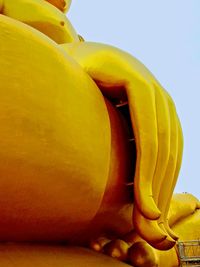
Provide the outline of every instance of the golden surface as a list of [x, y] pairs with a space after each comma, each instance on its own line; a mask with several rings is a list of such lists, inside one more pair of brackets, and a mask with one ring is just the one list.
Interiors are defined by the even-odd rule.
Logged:
[[5, 267], [41, 267], [63, 267], [92, 267], [96, 266], [101, 267], [107, 267], [111, 266], [120, 267], [127, 267], [130, 265], [115, 260], [110, 257], [100, 254], [99, 254], [87, 249], [78, 247], [61, 247], [57, 246], [27, 245], [12, 245], [0, 245], [0, 266]]
[[[67, 242], [69, 246], [50, 247], [42, 245], [1, 244], [0, 249], [0, 265], [4, 267], [13, 266], [78, 266], [126, 266], [126, 264], [78, 247], [71, 247], [72, 244], [86, 246], [134, 266], [178, 266], [178, 259], [175, 245], [178, 235], [181, 240], [200, 238], [199, 200], [188, 194], [175, 195], [171, 200], [181, 164], [183, 148], [183, 138], [180, 122], [172, 99], [155, 78], [141, 63], [129, 54], [111, 46], [84, 41], [77, 34], [63, 12], [68, 11], [71, 1], [59, 0], [0, 0], [0, 122], [1, 126], [0, 137], [2, 141], [0, 145], [0, 241], [23, 242], [46, 242], [50, 244], [57, 242]], [[131, 147], [129, 140], [131, 127], [135, 137], [136, 153]], [[130, 119], [116, 108], [116, 106], [127, 106]], [[134, 200], [131, 192], [131, 185], [134, 192]], [[132, 169], [136, 166], [134, 176]]]

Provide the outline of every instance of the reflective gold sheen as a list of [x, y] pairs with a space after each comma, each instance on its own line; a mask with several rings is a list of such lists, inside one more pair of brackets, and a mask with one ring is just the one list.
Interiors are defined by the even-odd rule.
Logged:
[[88, 42], [78, 35], [64, 13], [70, 8], [71, 0], [0, 0], [0, 140], [0, 242], [0, 267], [32, 267], [97, 266], [174, 267], [179, 265], [176, 244], [178, 237], [182, 240], [200, 239], [200, 201], [190, 194], [173, 194], [181, 165], [183, 149], [183, 138], [181, 126], [173, 100], [152, 74], [139, 61], [129, 54], [117, 48], [104, 44]]

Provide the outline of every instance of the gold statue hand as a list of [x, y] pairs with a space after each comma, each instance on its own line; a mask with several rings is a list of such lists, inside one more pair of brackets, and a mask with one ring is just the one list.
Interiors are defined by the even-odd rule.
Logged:
[[[172, 194], [179, 170], [180, 164], [177, 165], [177, 154], [180, 150], [180, 159], [182, 154], [182, 133], [178, 134], [178, 129], [174, 125], [178, 125], [178, 119], [173, 102], [166, 92], [147, 69], [139, 62], [134, 58], [128, 54], [110, 46], [93, 43], [81, 42], [83, 43], [67, 44], [62, 45], [66, 52], [75, 59], [102, 89], [102, 93], [109, 98], [120, 98], [122, 94], [119, 90], [124, 91], [128, 99], [129, 107], [136, 143], [137, 152], [136, 169], [134, 180], [134, 184], [135, 208], [133, 221], [136, 228], [143, 238], [156, 247], [157, 243], [162, 250], [160, 243], [167, 238], [163, 249], [169, 248], [173, 246], [175, 242], [169, 235], [167, 231], [164, 227], [160, 228], [158, 224], [160, 216], [163, 219], [162, 213], [165, 213], [165, 208], [168, 203], [160, 204], [159, 195], [161, 200], [163, 191], [168, 202]], [[152, 235], [148, 232], [151, 228]], [[166, 176], [170, 171], [170, 177]], [[162, 183], [166, 185], [162, 189]], [[177, 143], [176, 147], [173, 143]], [[176, 169], [176, 175], [174, 174]]]

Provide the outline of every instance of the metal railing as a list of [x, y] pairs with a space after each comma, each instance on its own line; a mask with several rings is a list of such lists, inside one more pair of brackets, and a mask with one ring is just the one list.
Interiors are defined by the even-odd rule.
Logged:
[[193, 266], [197, 267], [198, 266], [200, 267], [200, 240], [192, 240], [190, 241], [180, 241], [177, 243], [178, 251], [180, 262], [180, 266], [188, 266], [192, 267]]

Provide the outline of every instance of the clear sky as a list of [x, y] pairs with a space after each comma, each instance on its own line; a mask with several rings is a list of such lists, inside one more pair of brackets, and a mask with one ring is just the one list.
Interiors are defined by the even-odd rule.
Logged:
[[133, 55], [149, 68], [149, 69], [161, 83], [174, 99], [181, 122], [184, 134], [184, 154], [182, 166], [175, 192], [190, 192], [200, 198], [200, 176], [199, 172], [200, 164], [200, 65], [200, 0], [170, 0], [166, 1], [154, 0], [150, 1], [146, 0], [125, 0], [121, 1], [113, 0], [72, 0], [72, 4], [69, 12], [68, 17], [79, 34], [83, 36], [86, 41], [94, 41], [109, 44], [125, 50]]

